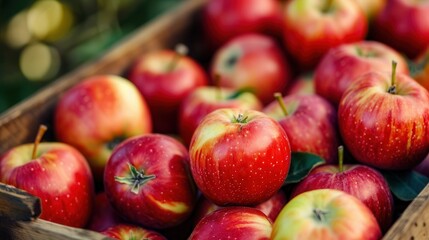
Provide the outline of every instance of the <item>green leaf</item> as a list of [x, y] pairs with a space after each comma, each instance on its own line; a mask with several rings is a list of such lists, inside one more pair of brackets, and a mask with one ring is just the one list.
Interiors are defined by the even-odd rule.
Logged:
[[286, 181], [285, 180], [284, 185], [294, 183], [296, 183], [300, 181], [307, 176], [310, 171], [317, 166], [322, 164], [325, 163], [324, 159], [319, 156], [310, 153], [302, 152], [292, 152], [291, 164], [290, 167], [288, 175]]
[[423, 189], [429, 182], [429, 178], [421, 174], [414, 171], [408, 171], [400, 172], [380, 170], [383, 175], [388, 183], [391, 190], [394, 195], [399, 199], [403, 201], [412, 201]]

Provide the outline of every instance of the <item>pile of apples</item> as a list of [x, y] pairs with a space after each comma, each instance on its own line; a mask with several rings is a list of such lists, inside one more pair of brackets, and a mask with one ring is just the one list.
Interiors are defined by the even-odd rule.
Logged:
[[[203, 8], [200, 16], [204, 40], [211, 55], [211, 63], [205, 64], [193, 58], [184, 45], [178, 45], [175, 51], [168, 49], [153, 51], [140, 56], [123, 76], [103, 75], [91, 76], [61, 95], [53, 115], [54, 130], [57, 142], [40, 142], [45, 128], [41, 128], [35, 143], [18, 146], [0, 156], [0, 181], [23, 189], [41, 198], [42, 219], [70, 226], [90, 229], [118, 239], [292, 239], [380, 239], [394, 221], [394, 198], [387, 182], [380, 171], [411, 171], [424, 161], [429, 152], [429, 49], [429, 5], [423, 1], [391, 0], [210, 0]], [[297, 172], [304, 172], [303, 177], [291, 181]], [[309, 158], [319, 159], [311, 164]]]

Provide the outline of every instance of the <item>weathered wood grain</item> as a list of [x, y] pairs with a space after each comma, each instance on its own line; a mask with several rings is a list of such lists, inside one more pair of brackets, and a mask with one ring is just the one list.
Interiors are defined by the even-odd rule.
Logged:
[[31, 221], [11, 221], [10, 219], [0, 218], [0, 239], [7, 240], [30, 240], [28, 239], [37, 240], [104, 240], [109, 238], [99, 233], [92, 231], [77, 228], [67, 227], [66, 226], [39, 219]]
[[36, 218], [40, 215], [41, 211], [40, 199], [22, 190], [6, 184], [0, 183], [0, 216], [9, 218], [9, 219], [17, 221], [27, 221], [32, 220]]

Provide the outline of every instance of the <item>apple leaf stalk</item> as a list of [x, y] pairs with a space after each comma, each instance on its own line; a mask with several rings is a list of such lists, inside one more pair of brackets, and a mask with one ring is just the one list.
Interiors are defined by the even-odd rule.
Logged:
[[243, 114], [239, 113], [237, 117], [235, 116], [234, 116], [232, 121], [233, 123], [237, 123], [244, 124], [248, 122], [248, 116], [244, 116]]
[[343, 162], [344, 148], [341, 144], [338, 148], [338, 152], [339, 168], [339, 173], [342, 173], [343, 171]]
[[141, 186], [142, 186], [149, 181], [157, 177], [154, 175], [145, 175], [144, 170], [142, 170], [138, 171], [135, 166], [131, 165], [133, 164], [128, 163], [130, 176], [124, 177], [115, 176], [115, 180], [120, 183], [126, 184], [132, 186], [131, 188], [131, 192], [135, 193], [133, 194], [138, 194]]
[[176, 67], [179, 61], [182, 57], [187, 55], [188, 53], [188, 49], [186, 45], [182, 44], [177, 44], [175, 48], [176, 53], [170, 63], [167, 68], [167, 72], [173, 72]]
[[274, 92], [274, 96], [277, 101], [279, 104], [285, 116], [288, 116], [289, 114], [286, 107], [282, 97], [282, 94], [280, 92], [276, 92], [275, 94]]
[[392, 94], [396, 94], [396, 71], [397, 63], [396, 61], [392, 61], [392, 72], [391, 81], [391, 85], [388, 89], [388, 93]]
[[38, 131], [33, 147], [32, 155], [32, 159], [35, 159], [36, 157], [37, 150], [38, 146], [41, 141], [41, 140], [47, 129], [47, 126], [42, 124], [41, 126], [40, 124]]
[[217, 90], [216, 93], [216, 99], [219, 101], [221, 101], [222, 97], [222, 93], [220, 85], [221, 77], [221, 75], [217, 73], [214, 76], [214, 84]]

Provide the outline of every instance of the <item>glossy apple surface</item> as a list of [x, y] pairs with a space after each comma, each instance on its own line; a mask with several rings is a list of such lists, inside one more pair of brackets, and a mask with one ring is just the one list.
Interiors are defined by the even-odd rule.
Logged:
[[204, 217], [197, 225], [188, 240], [211, 239], [227, 239], [228, 237], [231, 239], [242, 240], [253, 239], [266, 240], [270, 239], [270, 235], [272, 230], [272, 222], [268, 219], [266, 215], [259, 210], [247, 207], [228, 207], [219, 209]]
[[245, 109], [262, 110], [262, 104], [258, 98], [251, 92], [238, 92], [230, 88], [206, 86], [196, 89], [184, 99], [179, 112], [179, 126], [180, 134], [186, 146], [189, 146], [193, 134], [198, 125], [207, 114], [217, 109], [224, 108], [238, 108]]
[[265, 104], [273, 100], [273, 94], [278, 91], [284, 91], [291, 78], [291, 69], [278, 43], [272, 38], [265, 35], [252, 33], [238, 36], [232, 39], [217, 50], [213, 58], [210, 71], [212, 76], [220, 75], [219, 85], [225, 87], [236, 89], [250, 88], [257, 97]]
[[367, 31], [367, 21], [365, 15], [354, 0], [334, 0], [330, 1], [310, 0], [291, 0], [286, 3], [283, 12], [283, 36], [284, 44], [288, 52], [297, 63], [300, 68], [306, 70], [314, 68], [327, 51], [331, 48], [345, 43], [349, 43], [362, 40], [365, 38]]
[[345, 144], [353, 156], [358, 161], [375, 167], [392, 170], [404, 170], [413, 168], [423, 160], [429, 151], [429, 99], [428, 91], [408, 76], [400, 73], [382, 72], [370, 72], [359, 77], [345, 92], [340, 103], [338, 112], [340, 132]]
[[132, 83], [125, 79], [117, 76], [109, 75], [99, 75], [85, 79], [64, 93], [57, 103], [54, 115], [54, 123], [56, 136], [59, 141], [67, 143], [77, 148], [87, 159], [93, 172], [96, 182], [102, 182], [104, 167], [114, 147], [120, 142], [129, 137], [151, 132], [152, 128], [151, 118], [148, 106], [137, 89]]
[[216, 110], [208, 114], [199, 125], [194, 134], [189, 148], [191, 169], [193, 177], [200, 191], [210, 200], [218, 205], [254, 205], [262, 203], [274, 195], [281, 187], [287, 175], [290, 164], [291, 152], [288, 138], [285, 132], [278, 122], [259, 111], [225, 108]]
[[[268, 200], [253, 207], [259, 210], [265, 214], [273, 223], [284, 206], [286, 204], [287, 200], [285, 193], [281, 190], [280, 190]], [[193, 222], [196, 224], [205, 216], [219, 209], [224, 208], [217, 205], [212, 202], [206, 198], [202, 194], [197, 203], [193, 218]]]
[[237, 36], [248, 33], [255, 32], [278, 36], [281, 31], [281, 7], [279, 1], [275, 0], [213, 0], [207, 2], [202, 12], [202, 21], [203, 27], [207, 40], [213, 48], [217, 48], [231, 39]]
[[406, 59], [398, 52], [384, 44], [373, 41], [361, 41], [348, 44], [343, 44], [329, 50], [318, 65], [315, 71], [314, 77], [316, 93], [327, 99], [337, 107], [343, 93], [357, 77], [370, 71], [390, 71], [392, 67], [392, 61], [398, 62], [397, 72], [407, 74], [409, 73]]
[[125, 222], [116, 211], [112, 206], [105, 192], [99, 192], [95, 197], [93, 209], [91, 217], [88, 224], [86, 228], [94, 231], [101, 232], [105, 230], [110, 227], [120, 224], [125, 223]]
[[308, 74], [303, 74], [298, 76], [292, 83], [288, 88], [285, 95], [299, 94], [304, 95], [310, 95], [315, 94], [315, 90], [314, 75], [310, 73], [306, 73]]
[[375, 40], [383, 42], [404, 54], [409, 58], [414, 58], [421, 54], [425, 49], [429, 47], [429, 27], [428, 23], [429, 5], [426, 1], [394, 0], [389, 0], [386, 5], [377, 17], [375, 18], [373, 36]]
[[189, 56], [180, 56], [175, 52], [171, 50], [160, 50], [145, 54], [138, 59], [134, 64], [129, 74], [129, 78], [137, 87], [147, 102], [150, 109], [154, 128], [154, 132], [163, 133], [177, 133], [178, 128], [177, 124], [178, 120], [178, 110], [183, 99], [196, 88], [208, 84], [208, 80], [205, 72], [201, 65]]
[[40, 198], [41, 206], [42, 210], [40, 218], [46, 220], [65, 225], [75, 227], [84, 227], [90, 218], [92, 210], [94, 194], [94, 188], [93, 177], [89, 166], [83, 155], [74, 148], [66, 144], [50, 142], [45, 142], [38, 145], [35, 158], [31, 159], [33, 148], [33, 144], [26, 144], [15, 147], [0, 156], [0, 181], [24, 190]]
[[289, 95], [282, 98], [286, 111], [285, 113], [278, 101], [274, 101], [264, 108], [263, 112], [277, 120], [283, 128], [287, 134], [290, 142], [292, 152], [308, 152], [322, 157], [326, 162], [333, 163], [337, 162], [337, 148], [340, 143], [340, 137], [337, 128], [337, 113], [335, 108], [328, 101], [317, 95]]
[[177, 140], [171, 137], [160, 134], [146, 134], [131, 138], [118, 145], [112, 154], [106, 166], [104, 177], [104, 183], [105, 191], [112, 205], [123, 218], [134, 223], [144, 226], [158, 229], [171, 227], [179, 224], [185, 220], [193, 210], [196, 200], [196, 190], [190, 174], [189, 165], [189, 157], [187, 149]]
[[270, 239], [274, 240], [287, 239], [310, 239], [319, 240], [342, 239], [362, 239], [373, 240], [380, 239], [382, 235], [380, 228], [372, 212], [359, 200], [353, 196], [342, 191], [330, 189], [320, 189], [303, 193], [290, 200], [282, 210], [273, 225], [273, 231]]
[[360, 200], [371, 210], [378, 222], [382, 230], [387, 231], [391, 224], [393, 219], [393, 210], [394, 206], [393, 197], [386, 181], [382, 175], [376, 170], [364, 165], [344, 165], [342, 169], [337, 165], [327, 164], [316, 167], [309, 174], [309, 175], [296, 185], [291, 195], [292, 198], [304, 192], [319, 189], [335, 189], [343, 191], [352, 195]]
[[102, 232], [102, 234], [106, 236], [114, 239], [125, 240], [136, 240], [140, 239], [161, 240], [167, 240], [164, 236], [159, 233], [152, 230], [146, 229], [142, 227], [128, 224], [119, 224], [109, 228]]

